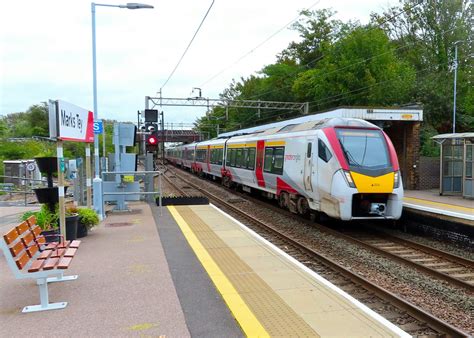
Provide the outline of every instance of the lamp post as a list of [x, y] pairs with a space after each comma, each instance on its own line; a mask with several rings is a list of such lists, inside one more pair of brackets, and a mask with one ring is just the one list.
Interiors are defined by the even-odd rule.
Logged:
[[[150, 5], [138, 3], [128, 3], [124, 5], [100, 4], [92, 2], [91, 4], [92, 26], [92, 50], [93, 72], [93, 96], [94, 116], [94, 120], [98, 119], [97, 90], [96, 61], [96, 44], [95, 21], [95, 6], [124, 8], [129, 9], [153, 9], [154, 7]], [[98, 134], [94, 134], [94, 158], [95, 166], [94, 188], [94, 210], [99, 211], [99, 215], [103, 215], [101, 200], [102, 196], [101, 186], [102, 188], [102, 181], [100, 177], [99, 152], [99, 143]]]
[[459, 41], [454, 42], [455, 51], [454, 68], [454, 90], [453, 109], [453, 134], [455, 133], [456, 127], [456, 91], [457, 75], [458, 61], [457, 52], [457, 48], [459, 43], [464, 42], [461, 40], [457, 40]]

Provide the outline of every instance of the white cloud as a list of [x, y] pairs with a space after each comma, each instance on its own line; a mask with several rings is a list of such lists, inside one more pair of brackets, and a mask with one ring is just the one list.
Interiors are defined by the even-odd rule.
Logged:
[[[57, 0], [28, 0], [20, 2], [10, 1], [1, 9], [0, 18], [0, 114], [26, 110], [30, 106], [49, 99], [60, 98], [85, 108], [92, 109], [92, 67], [90, 2], [82, 0], [73, 1]], [[136, 111], [144, 108], [144, 96], [155, 95], [176, 64], [199, 24], [211, 1], [172, 0], [143, 0], [155, 6], [153, 10], [129, 10], [116, 8], [96, 7], [97, 41], [97, 61], [99, 116], [121, 120], [136, 121]], [[234, 1], [216, 0], [211, 12], [177, 71], [164, 89], [164, 97], [189, 97], [192, 88], [200, 85], [263, 41], [296, 16], [300, 10], [313, 4], [314, 0], [280, 1], [263, 0], [255, 1], [246, 0]], [[271, 40], [202, 88], [203, 96], [214, 98], [227, 87], [233, 78], [247, 77], [275, 60], [275, 55], [287, 46], [290, 41], [298, 38], [296, 32], [285, 29]], [[314, 9], [333, 7], [339, 12], [338, 16], [344, 20], [355, 18], [367, 23], [371, 11], [380, 11], [388, 6], [388, 1], [372, 0], [363, 2], [322, 0]], [[177, 109], [165, 107], [166, 120], [170, 122], [192, 122], [204, 113], [204, 109], [190, 108]]]

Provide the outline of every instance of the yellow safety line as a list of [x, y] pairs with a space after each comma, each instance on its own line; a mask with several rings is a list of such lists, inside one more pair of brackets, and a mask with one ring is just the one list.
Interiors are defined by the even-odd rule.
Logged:
[[168, 209], [181, 229], [185, 237], [205, 269], [227, 304], [230, 310], [247, 336], [252, 337], [271, 337], [255, 316], [227, 278], [197, 238], [187, 223], [173, 206], [168, 206]]
[[455, 209], [459, 210], [466, 211], [473, 213], [474, 211], [474, 209], [472, 208], [465, 207], [453, 205], [437, 202], [427, 200], [423, 199], [416, 198], [410, 197], [404, 197], [404, 200], [416, 202], [420, 202], [424, 204], [440, 206], [441, 207], [447, 207], [451, 209]]

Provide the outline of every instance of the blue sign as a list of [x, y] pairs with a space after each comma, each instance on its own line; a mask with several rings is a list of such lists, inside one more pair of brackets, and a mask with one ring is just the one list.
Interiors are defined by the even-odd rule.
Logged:
[[94, 135], [95, 134], [102, 134], [103, 132], [103, 122], [101, 121], [94, 121], [93, 128]]

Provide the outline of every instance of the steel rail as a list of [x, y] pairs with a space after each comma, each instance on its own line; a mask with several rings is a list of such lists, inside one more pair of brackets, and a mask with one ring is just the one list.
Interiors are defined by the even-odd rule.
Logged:
[[[437, 278], [444, 280], [450, 283], [466, 289], [472, 293], [474, 290], [474, 285], [468, 283], [462, 280], [418, 263], [411, 260], [390, 252], [390, 251], [382, 249], [365, 241], [326, 227], [321, 225], [317, 225], [319, 230], [341, 238], [361, 246], [376, 253], [390, 258]], [[433, 255], [439, 258], [446, 259], [442, 256], [442, 252], [432, 248]], [[455, 261], [446, 258], [451, 264], [462, 264]], [[385, 240], [384, 235], [378, 238], [370, 238], [375, 239]], [[407, 249], [410, 249], [411, 244], [406, 243]], [[393, 243], [397, 243], [394, 239]], [[401, 240], [399, 244], [403, 244]]]
[[302, 251], [315, 258], [324, 264], [337, 271], [347, 278], [361, 285], [383, 299], [393, 304], [421, 322], [425, 323], [434, 330], [447, 335], [455, 337], [469, 337], [467, 333], [437, 318], [415, 305], [400, 298], [396, 295], [387, 290], [376, 285], [364, 278], [345, 268], [329, 258], [308, 248], [282, 233], [270, 225], [257, 219], [227, 202], [207, 191], [201, 188], [179, 175], [173, 172], [174, 175], [183, 181], [188, 185], [199, 191], [210, 199], [227, 208], [239, 215], [254, 223], [283, 240], [288, 242], [299, 250]]

